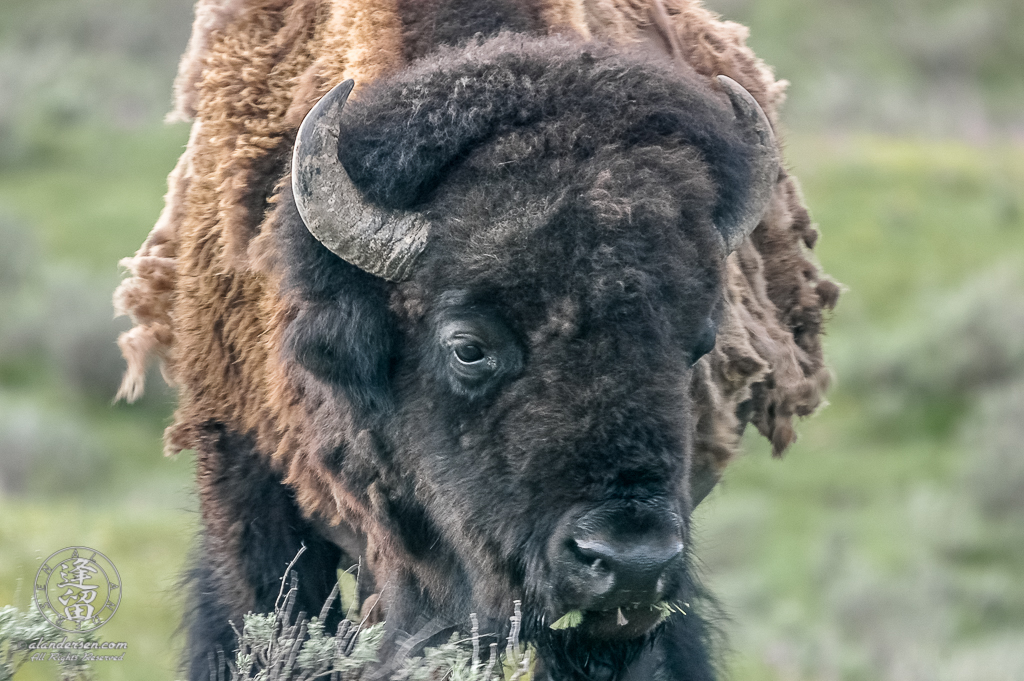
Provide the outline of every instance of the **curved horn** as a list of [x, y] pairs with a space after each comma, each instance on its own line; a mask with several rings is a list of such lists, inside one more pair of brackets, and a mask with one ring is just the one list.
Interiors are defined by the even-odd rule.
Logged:
[[304, 118], [299, 128], [292, 158], [292, 189], [298, 211], [307, 228], [316, 239], [341, 258], [367, 272], [391, 281], [401, 281], [409, 276], [414, 261], [426, 245], [429, 233], [429, 223], [421, 215], [407, 211], [388, 210], [369, 204], [355, 186], [339, 159], [338, 152], [341, 113], [354, 84], [350, 78], [336, 86], [322, 98]]
[[751, 163], [751, 178], [745, 205], [717, 226], [726, 243], [727, 252], [733, 251], [753, 230], [760, 222], [770, 202], [779, 174], [779, 161], [777, 147], [771, 125], [762, 109], [746, 89], [727, 76], [720, 75], [716, 78], [732, 103], [737, 123], [744, 131], [753, 148]]

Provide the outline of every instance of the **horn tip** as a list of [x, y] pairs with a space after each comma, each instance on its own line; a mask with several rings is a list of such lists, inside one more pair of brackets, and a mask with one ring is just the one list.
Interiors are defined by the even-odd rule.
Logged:
[[716, 79], [722, 89], [729, 99], [733, 107], [734, 111], [738, 117], [748, 117], [755, 116], [759, 106], [749, 92], [735, 80], [725, 75], [717, 75]]
[[335, 85], [324, 97], [324, 100], [332, 102], [340, 101], [343, 105], [345, 103], [354, 88], [355, 82], [353, 79], [347, 79]]

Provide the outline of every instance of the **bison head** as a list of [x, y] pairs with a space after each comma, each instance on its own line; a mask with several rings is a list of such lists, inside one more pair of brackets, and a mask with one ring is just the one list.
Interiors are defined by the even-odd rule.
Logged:
[[[308, 115], [299, 131], [292, 166], [292, 198], [281, 206], [286, 289], [298, 305], [286, 333], [288, 360], [343, 408], [350, 435], [320, 453], [363, 513], [351, 529], [371, 539], [371, 563], [389, 600], [391, 626], [414, 630], [418, 612], [458, 625], [476, 611], [498, 630], [514, 598], [523, 600], [525, 634], [553, 659], [557, 650], [614, 651], [623, 656], [657, 629], [665, 603], [684, 602], [693, 588], [686, 571], [690, 502], [688, 478], [692, 424], [688, 392], [690, 366], [714, 346], [725, 257], [758, 223], [779, 173], [770, 125], [750, 95], [726, 77], [718, 84], [724, 96], [654, 60], [559, 38], [533, 39], [507, 35], [457, 50], [443, 51], [360, 91], [358, 99], [345, 104], [353, 83], [337, 85]], [[582, 624], [572, 632], [552, 631], [549, 626], [569, 611], [582, 611]], [[577, 655], [568, 667], [592, 664]]]

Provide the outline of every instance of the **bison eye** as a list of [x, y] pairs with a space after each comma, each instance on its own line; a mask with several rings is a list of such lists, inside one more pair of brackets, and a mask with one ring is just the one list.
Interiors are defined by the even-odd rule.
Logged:
[[522, 347], [504, 321], [488, 309], [465, 305], [451, 305], [440, 311], [435, 318], [436, 340], [431, 345], [430, 357], [436, 376], [456, 394], [473, 400], [485, 396], [519, 373], [524, 365]]
[[485, 353], [479, 345], [471, 342], [467, 342], [460, 344], [454, 346], [454, 354], [459, 361], [465, 364], [472, 364], [482, 361], [485, 357]]

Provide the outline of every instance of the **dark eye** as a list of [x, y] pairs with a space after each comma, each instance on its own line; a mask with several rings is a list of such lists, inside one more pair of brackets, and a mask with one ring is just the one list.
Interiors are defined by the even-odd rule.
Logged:
[[436, 349], [437, 354], [431, 354], [431, 361], [440, 378], [445, 381], [455, 394], [471, 399], [477, 399], [487, 395], [521, 370], [523, 363], [523, 353], [515, 338], [502, 321], [492, 314], [470, 309], [457, 312], [445, 310], [441, 314], [448, 319], [441, 318], [436, 328], [437, 342], [431, 346]]
[[466, 364], [470, 364], [478, 362], [484, 359], [485, 355], [484, 350], [478, 345], [473, 343], [455, 344], [454, 351], [457, 359], [461, 362]]

